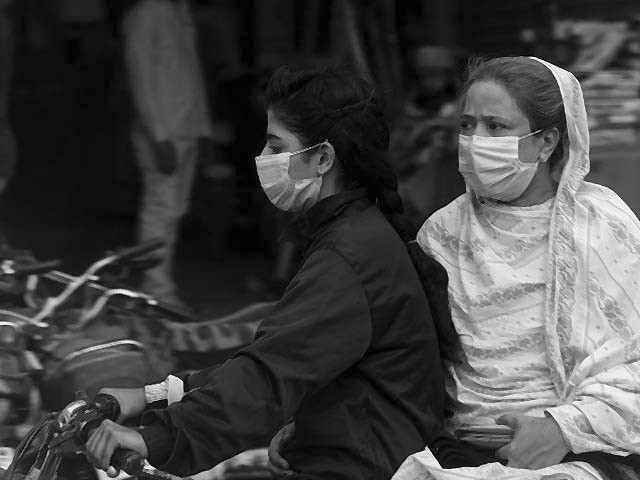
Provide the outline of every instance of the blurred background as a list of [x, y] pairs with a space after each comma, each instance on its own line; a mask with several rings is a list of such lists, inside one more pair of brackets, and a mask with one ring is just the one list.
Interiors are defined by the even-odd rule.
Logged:
[[[636, 0], [323, 0], [186, 0], [193, 18], [212, 129], [209, 143], [197, 165], [190, 203], [179, 235], [175, 275], [184, 301], [201, 315], [221, 315], [249, 302], [276, 297], [296, 267], [296, 249], [283, 251], [278, 237], [287, 220], [268, 203], [255, 174], [254, 156], [262, 150], [266, 121], [260, 97], [271, 72], [284, 63], [354, 63], [385, 94], [392, 133], [389, 158], [397, 172], [408, 215], [416, 227], [430, 214], [465, 190], [457, 169], [457, 94], [470, 56], [535, 55], [572, 70], [582, 82], [590, 117], [592, 149], [592, 181], [612, 187], [637, 214], [640, 210], [639, 163], [640, 77], [640, 2]], [[80, 270], [108, 249], [134, 243], [142, 186], [130, 136], [134, 110], [124, 45], [123, 20], [136, 3], [167, 0], [0, 0], [0, 71], [5, 72], [0, 86], [6, 93], [0, 118], [13, 134], [15, 149], [0, 150], [0, 171], [9, 181], [0, 199], [0, 224], [8, 244], [33, 251], [37, 258], [62, 258], [68, 271]]]

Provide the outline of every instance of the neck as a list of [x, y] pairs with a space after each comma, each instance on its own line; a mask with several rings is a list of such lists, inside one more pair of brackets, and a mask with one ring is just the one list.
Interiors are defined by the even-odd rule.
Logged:
[[531, 182], [523, 194], [515, 200], [509, 202], [505, 202], [506, 204], [518, 207], [522, 207], [538, 205], [544, 203], [555, 195], [557, 190], [558, 184], [552, 177], [548, 163], [544, 163], [539, 166], [535, 175]]
[[346, 186], [342, 180], [334, 171], [334, 169], [332, 169], [323, 176], [322, 183], [319, 194], [318, 201], [343, 192], [347, 190]]

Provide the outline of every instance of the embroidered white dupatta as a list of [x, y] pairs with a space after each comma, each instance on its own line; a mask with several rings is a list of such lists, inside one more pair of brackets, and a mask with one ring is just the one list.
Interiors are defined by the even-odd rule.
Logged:
[[589, 134], [584, 100], [579, 82], [571, 73], [536, 58], [549, 68], [559, 84], [564, 103], [568, 129], [569, 155], [559, 186], [552, 216], [546, 274], [547, 292], [545, 315], [548, 360], [558, 394], [564, 405], [549, 410], [560, 426], [574, 452], [601, 451], [616, 454], [640, 453], [640, 236], [640, 222], [626, 204], [611, 190], [583, 181], [589, 170]]

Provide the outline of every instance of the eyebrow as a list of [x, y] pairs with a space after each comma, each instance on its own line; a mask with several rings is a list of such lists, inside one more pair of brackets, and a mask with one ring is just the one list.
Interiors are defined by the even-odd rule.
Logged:
[[[513, 121], [508, 119], [504, 117], [493, 115], [484, 115], [479, 118], [483, 122], [488, 122], [495, 121], [506, 124], [513, 124]], [[460, 118], [461, 120], [465, 120], [469, 119], [471, 120], [475, 120], [474, 116], [466, 114], [462, 114]]]
[[269, 140], [282, 140], [282, 138], [272, 133], [267, 133], [266, 137], [268, 141]]

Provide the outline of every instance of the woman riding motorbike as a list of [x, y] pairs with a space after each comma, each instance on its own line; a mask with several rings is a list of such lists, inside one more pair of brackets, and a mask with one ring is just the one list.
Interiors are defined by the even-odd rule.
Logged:
[[[385, 159], [389, 133], [373, 88], [357, 74], [341, 69], [297, 69], [282, 67], [274, 73], [267, 90], [268, 140], [256, 164], [262, 187], [273, 204], [283, 210], [298, 212], [292, 233], [298, 235], [307, 247], [303, 264], [270, 314], [264, 319], [253, 342], [222, 365], [184, 379], [183, 390], [189, 390], [180, 401], [142, 415], [143, 429], [129, 429], [106, 420], [86, 444], [88, 455], [95, 465], [105, 470], [116, 446], [136, 450], [156, 467], [178, 475], [190, 475], [209, 468], [246, 449], [268, 444], [274, 433], [293, 418], [297, 429], [296, 439], [286, 446], [286, 455], [297, 479], [388, 479], [406, 456], [423, 448], [438, 430], [443, 415], [444, 391], [437, 336], [422, 285], [401, 238], [389, 222], [403, 209], [394, 174]], [[119, 400], [126, 416], [141, 412], [149, 401], [176, 395], [174, 388], [157, 387], [128, 391], [110, 390]]]

